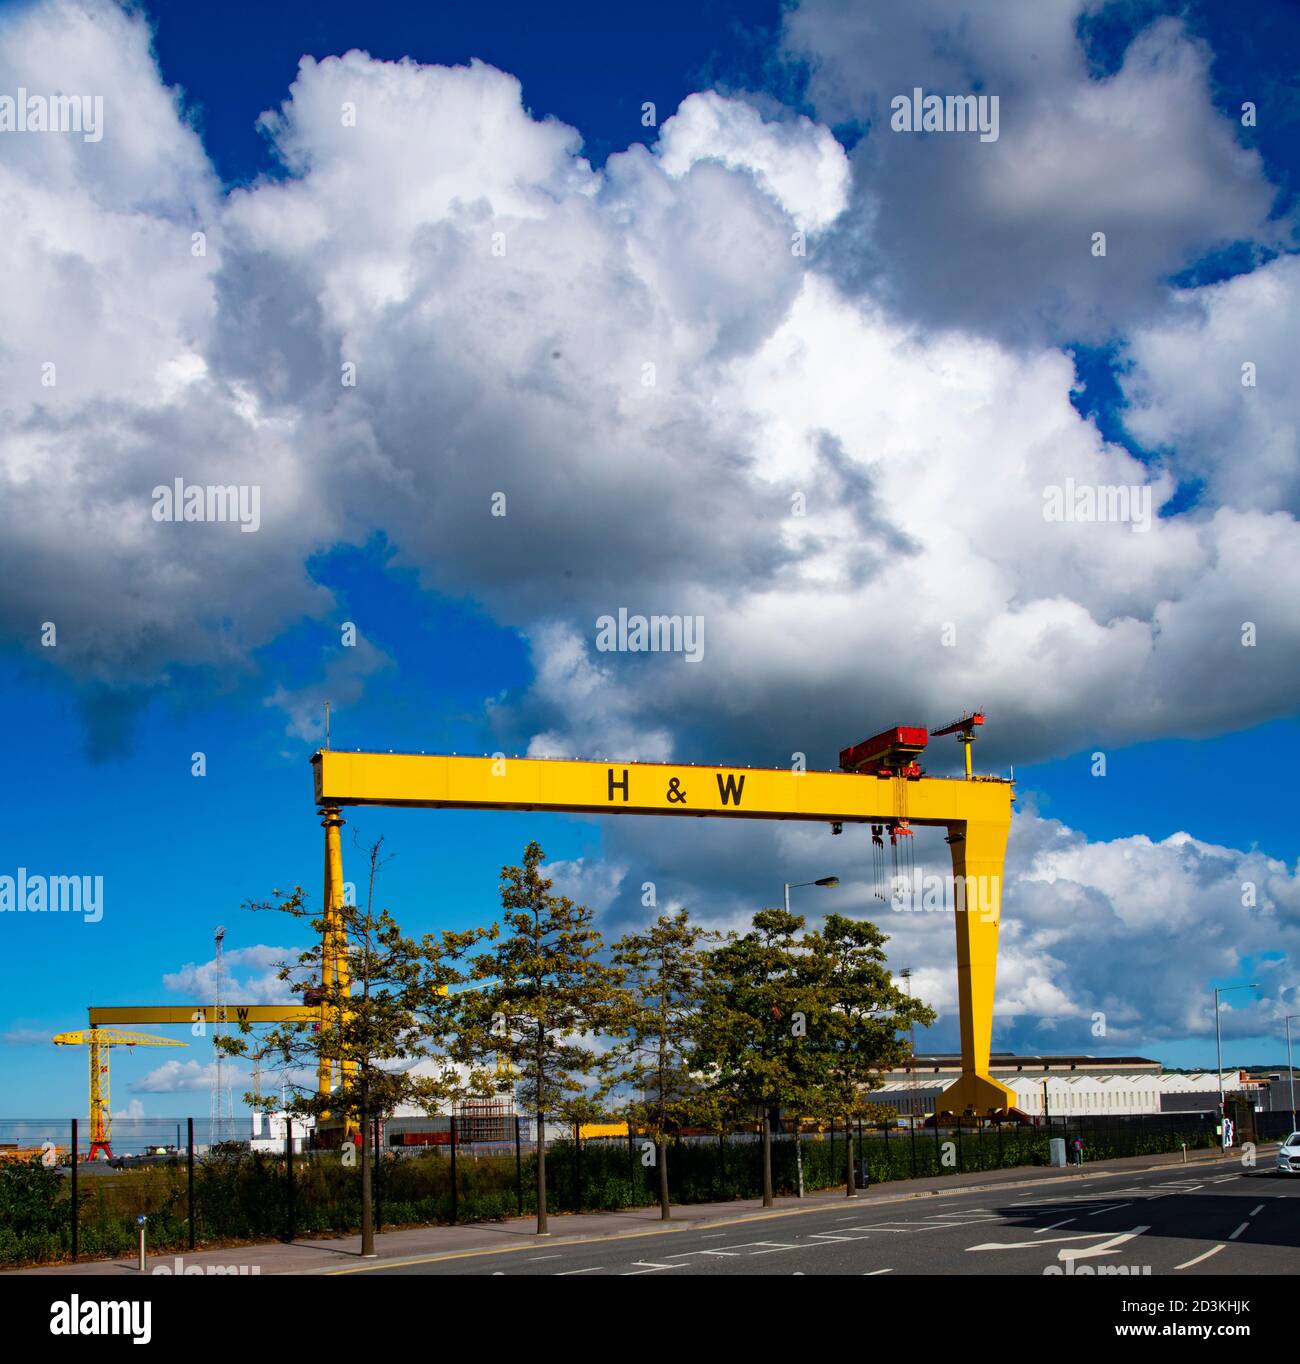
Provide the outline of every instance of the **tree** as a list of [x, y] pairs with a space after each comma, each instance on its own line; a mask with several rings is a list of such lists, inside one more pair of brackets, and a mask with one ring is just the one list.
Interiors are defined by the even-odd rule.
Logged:
[[[801, 1069], [813, 1096], [813, 1111], [832, 1120], [869, 1116], [877, 1112], [867, 1096], [882, 1084], [878, 1071], [900, 1065], [910, 1054], [906, 1039], [899, 1034], [913, 1024], [930, 1025], [935, 1017], [933, 1010], [893, 986], [882, 949], [888, 938], [873, 922], [828, 914], [820, 931], [805, 934], [795, 970], [797, 1007], [808, 1023]], [[846, 1142], [846, 1193], [855, 1196], [852, 1141]]]
[[805, 922], [802, 916], [767, 907], [754, 914], [752, 931], [740, 936], [732, 933], [721, 945], [706, 954], [704, 988], [697, 1029], [697, 1060], [711, 1073], [711, 1086], [722, 1100], [762, 1110], [763, 1206], [772, 1206], [771, 1112], [792, 1105], [800, 1109], [810, 1098], [801, 1051], [802, 1018], [796, 1012], [798, 935]]
[[618, 1038], [603, 1060], [610, 1086], [631, 1091], [623, 1107], [630, 1125], [646, 1130], [655, 1140], [661, 1219], [670, 1219], [666, 1139], [672, 1130], [688, 1123], [710, 1120], [716, 1106], [696, 1071], [694, 1034], [703, 996], [704, 967], [701, 944], [713, 937], [691, 921], [685, 908], [672, 915], [661, 915], [644, 933], [628, 933], [612, 945], [611, 962], [623, 971], [627, 1000], [626, 1011], [617, 1026]]
[[459, 1011], [459, 1031], [453, 1049], [455, 1057], [475, 1068], [476, 1083], [486, 1082], [501, 1093], [516, 1085], [522, 1102], [536, 1115], [538, 1139], [537, 1174], [537, 1234], [547, 1234], [545, 1121], [548, 1115], [576, 1112], [586, 1087], [580, 1082], [597, 1070], [599, 1056], [587, 1039], [616, 1025], [623, 1008], [618, 970], [599, 959], [604, 945], [589, 908], [550, 893], [553, 882], [539, 872], [545, 855], [535, 840], [524, 849], [523, 866], [505, 866], [500, 874], [503, 923], [488, 931], [494, 945], [472, 958], [468, 974], [472, 986], [454, 998]]
[[[375, 881], [381, 864], [382, 838], [370, 847], [368, 888], [364, 907], [342, 904], [333, 925], [307, 907], [306, 893], [298, 886], [290, 895], [274, 890], [272, 901], [250, 904], [254, 910], [272, 910], [310, 921], [314, 944], [278, 972], [304, 1004], [323, 1004], [329, 1025], [294, 1023], [277, 1025], [250, 1050], [250, 1025], [241, 1024], [240, 1035], [220, 1038], [217, 1043], [229, 1054], [277, 1058], [288, 1071], [327, 1071], [340, 1077], [326, 1094], [302, 1085], [285, 1105], [290, 1114], [317, 1119], [319, 1133], [337, 1131], [345, 1161], [355, 1149], [352, 1132], [360, 1128], [362, 1255], [375, 1254], [371, 1173], [371, 1134], [373, 1119], [391, 1114], [399, 1104], [412, 1104], [431, 1112], [460, 1091], [463, 1085], [453, 1065], [432, 1048], [445, 1039], [446, 1017], [426, 1008], [425, 990], [460, 979], [449, 952], [431, 969], [429, 939], [422, 945], [406, 937], [387, 910], [374, 910]], [[245, 1102], [271, 1110], [277, 1099], [246, 1094]], [[433, 1058], [433, 1071], [416, 1072], [415, 1064]], [[448, 935], [452, 949], [462, 948], [458, 935]], [[323, 971], [326, 961], [343, 969]]]

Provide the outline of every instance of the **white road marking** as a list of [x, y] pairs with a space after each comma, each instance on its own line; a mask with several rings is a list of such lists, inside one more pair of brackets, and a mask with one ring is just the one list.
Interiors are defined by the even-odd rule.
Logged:
[[1075, 1218], [1069, 1218], [1062, 1221], [1058, 1222], [1037, 1230], [1034, 1234], [1039, 1235], [1046, 1231], [1054, 1230], [1062, 1226], [1067, 1225], [1078, 1219]]
[[999, 1222], [1003, 1220], [1000, 1216], [991, 1215], [983, 1217], [955, 1220], [943, 1219], [925, 1223], [916, 1229], [921, 1230], [926, 1230], [934, 1228], [959, 1228], [978, 1225], [982, 1223], [993, 1222]]
[[1225, 1248], [1225, 1244], [1221, 1243], [1216, 1245], [1209, 1250], [1198, 1256], [1188, 1261], [1174, 1267], [1179, 1270], [1191, 1267], [1201, 1262]]
[[557, 1258], [562, 1258], [562, 1255], [558, 1254], [529, 1257], [531, 1261], [535, 1262], [536, 1261], [547, 1260]]
[[1265, 1205], [1262, 1203], [1255, 1207], [1250, 1215], [1252, 1217], [1256, 1215], [1261, 1211], [1262, 1211]]
[[1110, 1240], [1091, 1247], [1081, 1248], [1062, 1248], [1058, 1253], [1058, 1260], [1074, 1260], [1098, 1255], [1114, 1253], [1116, 1248], [1139, 1236], [1151, 1228], [1146, 1225], [1140, 1225], [1129, 1232], [1120, 1234]]
[[1249, 1221], [1242, 1223], [1229, 1237], [1230, 1241], [1236, 1240], [1249, 1226]]
[[891, 1272], [893, 1272], [892, 1268], [887, 1268], [883, 1269], [880, 1269], [876, 1271], [869, 1271], [864, 1273], [864, 1276], [874, 1276]]
[[1018, 1248], [1026, 1248], [1056, 1242], [1065, 1242], [1082, 1238], [1097, 1237], [1106, 1237], [1110, 1233], [1086, 1233], [1080, 1232], [1064, 1237], [1051, 1238], [1051, 1242], [1033, 1241], [1006, 1243], [984, 1243], [966, 1248], [970, 1251], [987, 1251]]
[[637, 1261], [632, 1263], [639, 1268], [625, 1272], [623, 1276], [632, 1276], [683, 1267], [679, 1265], [664, 1264]]
[[1093, 1217], [1132, 1205], [1129, 1203], [1122, 1203], [1120, 1204], [1104, 1207], [1088, 1214], [1088, 1216]]
[[603, 1266], [596, 1266], [594, 1267], [561, 1272], [556, 1276], [561, 1277], [593, 1272], [597, 1272]]

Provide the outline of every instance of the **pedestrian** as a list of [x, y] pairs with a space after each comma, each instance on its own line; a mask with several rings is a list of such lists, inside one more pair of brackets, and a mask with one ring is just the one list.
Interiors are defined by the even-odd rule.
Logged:
[[1081, 1137], [1075, 1137], [1073, 1144], [1076, 1165], [1081, 1168], [1083, 1163], [1083, 1143]]

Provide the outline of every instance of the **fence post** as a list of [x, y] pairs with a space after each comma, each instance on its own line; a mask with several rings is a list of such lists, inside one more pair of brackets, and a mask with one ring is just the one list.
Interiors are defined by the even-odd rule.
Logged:
[[916, 1114], [914, 1111], [910, 1116], [909, 1122], [910, 1136], [911, 1164], [911, 1176], [914, 1180], [917, 1176], [916, 1141]]
[[726, 1188], [725, 1175], [725, 1132], [720, 1128], [718, 1136], [718, 1182], [719, 1186], [718, 1201], [725, 1201], [725, 1192]]
[[962, 1137], [961, 1115], [956, 1115], [957, 1129], [957, 1170], [959, 1174], [964, 1172]]
[[195, 1249], [196, 1239], [194, 1185], [194, 1140], [193, 1117], [187, 1118], [187, 1188], [188, 1210], [188, 1246], [191, 1251]]
[[581, 1145], [581, 1131], [579, 1122], [574, 1122], [574, 1176], [575, 1198], [575, 1211], [580, 1213], [582, 1209]]
[[286, 1241], [292, 1242], [295, 1236], [295, 1194], [293, 1164], [293, 1150], [292, 1117], [286, 1112], [286, 1173], [287, 1181], [286, 1202], [287, 1214]]
[[941, 1145], [939, 1131], [939, 1114], [938, 1105], [936, 1101], [936, 1108], [934, 1116], [935, 1124], [936, 1170], [936, 1174], [942, 1173], [942, 1158]]
[[514, 1118], [515, 1128], [516, 1181], [518, 1215], [522, 1217], [524, 1209], [523, 1203], [522, 1165], [521, 1148], [520, 1118], [517, 1114]]
[[632, 1124], [629, 1117], [627, 1124], [628, 1167], [629, 1189], [629, 1206], [635, 1206], [635, 1164], [633, 1131]]
[[458, 1220], [457, 1150], [457, 1118], [453, 1115], [450, 1119], [450, 1171], [451, 1193], [451, 1224], [455, 1225]]
[[78, 1155], [78, 1120], [74, 1116], [71, 1120], [71, 1138], [70, 1212], [71, 1234], [71, 1255], [73, 1263], [77, 1262], [79, 1245], [78, 1210], [78, 1175], [77, 1171]]
[[997, 1124], [998, 1148], [998, 1169], [1003, 1168], [1003, 1125], [1000, 1120]]

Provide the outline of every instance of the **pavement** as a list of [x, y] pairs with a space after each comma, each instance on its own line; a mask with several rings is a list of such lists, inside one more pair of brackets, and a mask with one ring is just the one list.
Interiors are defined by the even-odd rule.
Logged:
[[[386, 1231], [376, 1237], [376, 1257], [362, 1258], [359, 1236], [279, 1242], [148, 1257], [146, 1272], [222, 1274], [453, 1274], [828, 1273], [1093, 1273], [1182, 1274], [1300, 1274], [1300, 1179], [1273, 1174], [1275, 1147], [1260, 1147], [1255, 1170], [1242, 1169], [1239, 1154], [1195, 1153], [1138, 1157], [1069, 1169], [1027, 1168], [937, 1177], [880, 1185], [848, 1198], [843, 1191], [780, 1199], [768, 1210], [755, 1199], [674, 1207], [670, 1223], [660, 1222], [657, 1208], [551, 1216], [549, 1237], [537, 1237], [534, 1218]], [[139, 1276], [134, 1257], [9, 1272], [17, 1275]]]

